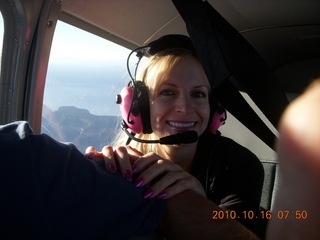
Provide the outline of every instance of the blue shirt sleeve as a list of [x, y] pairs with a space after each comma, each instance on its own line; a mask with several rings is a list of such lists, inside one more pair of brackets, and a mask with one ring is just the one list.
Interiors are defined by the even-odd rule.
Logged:
[[112, 239], [120, 240], [135, 234], [144, 234], [154, 230], [159, 222], [165, 206], [165, 200], [147, 200], [142, 197], [143, 188], [137, 188], [118, 174], [109, 174], [104, 170], [102, 162], [89, 160], [71, 144], [65, 144], [58, 142], [46, 135], [35, 135], [27, 122], [15, 122], [0, 127], [0, 238], [5, 236], [11, 239]]

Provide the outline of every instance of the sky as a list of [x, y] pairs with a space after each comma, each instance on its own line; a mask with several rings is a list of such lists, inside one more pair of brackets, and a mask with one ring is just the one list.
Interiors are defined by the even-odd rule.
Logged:
[[[48, 108], [54, 111], [59, 109], [62, 106], [74, 106], [84, 109], [88, 109], [90, 113], [97, 115], [119, 115], [119, 107], [115, 102], [116, 95], [120, 92], [123, 87], [127, 85], [129, 78], [127, 71], [126, 63], [130, 50], [89, 33], [60, 21], [58, 21], [53, 40], [50, 56], [45, 88], [44, 103]], [[0, 54], [2, 49], [3, 37], [3, 20], [0, 13]]]
[[109, 61], [114, 62], [122, 61], [124, 59], [128, 56], [129, 50], [123, 47], [115, 45], [104, 39], [79, 29], [60, 21], [59, 20], [55, 31], [54, 40], [52, 48], [52, 52], [50, 57], [52, 61], [56, 64], [58, 63], [63, 64], [70, 64], [70, 62], [78, 63], [86, 65], [90, 62], [91, 64], [95, 64]]
[[110, 42], [104, 39], [59, 21], [57, 25], [52, 46], [46, 81], [44, 104], [52, 110], [56, 110], [61, 106], [74, 106], [81, 108], [88, 109], [92, 114], [99, 115], [119, 115], [119, 106], [115, 104], [115, 100], [116, 96], [127, 83], [129, 79], [127, 72], [126, 65], [127, 57], [130, 52], [130, 50]]

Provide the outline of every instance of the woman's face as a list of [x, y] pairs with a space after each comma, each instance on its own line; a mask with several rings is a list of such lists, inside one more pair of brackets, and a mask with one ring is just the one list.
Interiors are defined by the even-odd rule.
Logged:
[[209, 84], [202, 66], [198, 60], [192, 56], [188, 55], [175, 65], [166, 76], [158, 88], [156, 89], [151, 97], [150, 108], [151, 125], [154, 132], [159, 138], [166, 136], [191, 130], [196, 131], [200, 135], [204, 132], [207, 127], [210, 114], [209, 97]]

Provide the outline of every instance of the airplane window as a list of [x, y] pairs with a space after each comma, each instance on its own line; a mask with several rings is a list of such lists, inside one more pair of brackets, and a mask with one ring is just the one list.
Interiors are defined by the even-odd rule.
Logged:
[[115, 134], [120, 127], [120, 114], [119, 107], [115, 102], [115, 97], [128, 82], [128, 76], [126, 68], [126, 60], [130, 50], [92, 34], [62, 22], [58, 21], [53, 41], [48, 67], [44, 97], [42, 117], [42, 132], [47, 134], [60, 141], [74, 143], [83, 153], [87, 146], [91, 145], [100, 150], [105, 144], [110, 144]]
[[[1, 66], [2, 58], [2, 49], [3, 45], [4, 29], [3, 18], [0, 10], [0, 66]], [[0, 68], [0, 75], [1, 73], [1, 67]]]

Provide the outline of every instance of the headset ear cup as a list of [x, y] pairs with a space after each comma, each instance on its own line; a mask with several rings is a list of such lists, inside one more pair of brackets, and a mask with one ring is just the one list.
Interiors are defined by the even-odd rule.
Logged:
[[126, 87], [121, 90], [120, 95], [117, 95], [117, 103], [120, 104], [120, 111], [124, 122], [127, 128], [128, 128], [134, 133], [150, 133], [152, 132], [150, 120], [150, 110], [149, 103], [148, 90], [144, 83], [140, 81], [135, 81], [135, 87]]
[[120, 110], [122, 118], [127, 127], [134, 133], [141, 133], [143, 130], [143, 125], [140, 112], [139, 112], [137, 99], [135, 99], [134, 94], [134, 89], [130, 87], [126, 87], [121, 90], [120, 95], [117, 95], [117, 102], [120, 106]]
[[150, 111], [149, 98], [148, 89], [144, 82], [140, 81], [135, 81], [135, 84], [139, 91], [138, 102], [139, 107], [140, 111], [141, 118], [143, 125], [143, 132], [144, 134], [148, 134], [153, 132], [152, 130], [150, 118]]
[[218, 105], [217, 110], [213, 113], [210, 124], [209, 125], [209, 129], [208, 127], [209, 132], [214, 133], [218, 130], [220, 126], [224, 125], [227, 118], [227, 114], [225, 109], [219, 104]]

